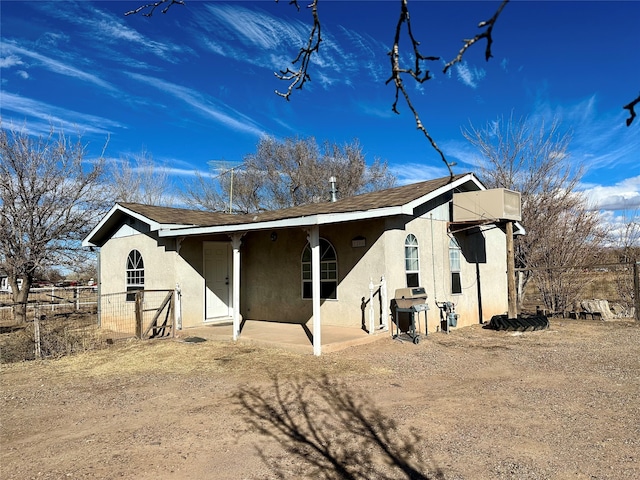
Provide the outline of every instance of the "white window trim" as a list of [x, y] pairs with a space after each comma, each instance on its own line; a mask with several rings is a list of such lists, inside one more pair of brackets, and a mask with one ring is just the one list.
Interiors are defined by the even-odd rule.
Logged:
[[[125, 290], [127, 293], [127, 301], [133, 301], [129, 299], [129, 292], [133, 292], [137, 290], [144, 290], [145, 282], [145, 273], [144, 260], [142, 254], [136, 249], [132, 249], [127, 256], [125, 267]], [[138, 277], [129, 275], [134, 272], [142, 272], [142, 283], [130, 283], [131, 278], [134, 280]], [[132, 257], [133, 254], [135, 263], [133, 266], [135, 268], [129, 268], [129, 261]], [[135, 261], [135, 253], [137, 253], [137, 261]]]
[[[450, 291], [451, 295], [461, 295], [462, 293], [461, 263], [461, 248], [455, 237], [450, 237], [449, 246], [448, 253], [449, 251], [449, 267], [450, 273], [449, 277], [450, 281]], [[460, 286], [460, 292], [454, 292], [453, 286], [454, 286], [453, 278], [454, 274], [458, 275]], [[453, 266], [454, 260], [451, 253], [456, 252], [456, 258], [457, 268], [454, 264]]]
[[[405, 277], [405, 282], [407, 287], [409, 287], [408, 283], [408, 274], [417, 274], [418, 281], [416, 286], [420, 286], [420, 261], [419, 244], [418, 240], [416, 236], [412, 234], [408, 234], [405, 239], [404, 246], [404, 255]], [[409, 258], [407, 255], [407, 248], [415, 248], [417, 256], [417, 263], [418, 267], [417, 270], [411, 270], [407, 269], [407, 261]], [[409, 243], [410, 237], [415, 240], [415, 244]]]

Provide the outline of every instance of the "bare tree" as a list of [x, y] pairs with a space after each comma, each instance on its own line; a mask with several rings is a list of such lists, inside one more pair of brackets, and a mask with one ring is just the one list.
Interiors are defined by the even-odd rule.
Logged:
[[156, 166], [151, 155], [144, 150], [140, 154], [130, 157], [123, 157], [119, 161], [112, 163], [110, 170], [110, 183], [114, 201], [140, 203], [150, 205], [169, 205], [173, 203], [173, 197], [171, 193], [169, 177], [167, 169]]
[[640, 211], [636, 208], [626, 208], [621, 210], [620, 215], [610, 221], [614, 226], [610, 235], [609, 250], [613, 252], [615, 256], [614, 261], [620, 263], [619, 267], [614, 270], [613, 277], [615, 287], [621, 301], [627, 310], [631, 311], [635, 304], [635, 299], [634, 282], [631, 280], [634, 267], [630, 264], [640, 261]]
[[210, 176], [201, 174], [199, 171], [194, 172], [195, 178], [184, 183], [181, 197], [185, 204], [193, 208], [209, 211], [225, 211], [230, 209], [229, 204], [225, 205], [225, 201], [219, 189], [219, 175]]
[[640, 252], [640, 208], [626, 208], [621, 211], [620, 217], [616, 223], [618, 224], [617, 237], [616, 245], [621, 252], [622, 257], [621, 260], [625, 262], [629, 262], [640, 259], [638, 255]]
[[523, 287], [518, 293], [518, 304], [522, 306], [526, 286], [532, 279], [537, 284], [547, 307], [554, 311], [561, 311], [573, 301], [581, 285], [570, 272], [570, 267], [583, 264], [593, 258], [604, 239], [605, 232], [598, 212], [591, 209], [585, 197], [576, 190], [583, 173], [581, 167], [573, 167], [567, 160], [570, 135], [561, 131], [559, 121], [554, 121], [549, 127], [543, 123], [537, 126], [524, 117], [516, 121], [511, 118], [490, 123], [483, 128], [471, 127], [463, 131], [465, 138], [478, 149], [482, 159], [478, 174], [489, 188], [500, 187], [520, 191], [522, 196], [522, 221], [527, 232], [526, 236], [518, 236], [515, 243], [516, 267], [524, 269]]
[[0, 263], [6, 271], [12, 289], [16, 321], [26, 321], [26, 305], [36, 270], [56, 266], [72, 266], [81, 263], [81, 256], [87, 254], [80, 246], [80, 241], [105, 212], [105, 193], [102, 188], [101, 177], [104, 164], [102, 158], [90, 163], [85, 160], [85, 149], [80, 140], [73, 141], [61, 133], [57, 135], [52, 130], [48, 137], [34, 138], [25, 133], [0, 129]]
[[217, 193], [212, 193], [211, 180], [200, 176], [196, 191], [190, 203], [206, 209], [226, 210], [230, 198], [233, 212], [246, 213], [283, 208], [326, 201], [330, 198], [329, 187], [329, 177], [336, 177], [336, 185], [340, 196], [347, 197], [361, 193], [392, 187], [395, 183], [395, 176], [389, 172], [387, 164], [377, 158], [369, 167], [358, 141], [342, 145], [326, 142], [320, 147], [314, 138], [290, 138], [280, 141], [270, 137], [264, 137], [259, 142], [255, 153], [246, 156], [241, 166], [226, 171], [218, 177]]
[[209, 162], [212, 174], [204, 175], [199, 172], [195, 172], [195, 179], [184, 184], [182, 199], [188, 205], [194, 208], [211, 211], [224, 211], [242, 213], [260, 211], [258, 192], [263, 182], [262, 176], [257, 172], [248, 171], [243, 164], [233, 166], [229, 163], [222, 161]]

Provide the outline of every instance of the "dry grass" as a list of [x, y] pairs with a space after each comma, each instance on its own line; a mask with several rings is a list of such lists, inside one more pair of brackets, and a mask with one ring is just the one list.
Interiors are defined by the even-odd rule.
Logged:
[[[41, 353], [43, 357], [56, 358], [96, 349], [104, 345], [102, 334], [95, 324], [95, 318], [77, 315], [69, 318], [48, 320], [39, 322]], [[0, 338], [0, 363], [11, 363], [35, 359], [35, 325], [32, 321], [11, 332], [2, 334]]]

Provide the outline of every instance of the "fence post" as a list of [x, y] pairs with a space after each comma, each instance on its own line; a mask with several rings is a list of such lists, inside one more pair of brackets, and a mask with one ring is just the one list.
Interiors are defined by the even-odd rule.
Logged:
[[175, 336], [175, 330], [182, 330], [181, 305], [181, 294], [180, 285], [176, 284], [174, 295], [174, 326], [173, 330]]
[[34, 325], [35, 347], [35, 359], [42, 359], [41, 347], [41, 343], [40, 328], [39, 318], [38, 305], [35, 303], [34, 308], [35, 317], [34, 315]]
[[136, 337], [140, 339], [142, 338], [143, 326], [143, 297], [145, 291], [141, 290], [136, 292], [135, 297], [135, 307], [136, 329]]
[[640, 261], [635, 261], [633, 270], [634, 280], [634, 292], [635, 320], [640, 322]]

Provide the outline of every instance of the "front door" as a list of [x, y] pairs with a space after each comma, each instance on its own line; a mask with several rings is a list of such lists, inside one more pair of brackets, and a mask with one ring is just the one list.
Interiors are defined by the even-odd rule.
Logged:
[[230, 247], [228, 243], [220, 242], [204, 242], [204, 265], [205, 287], [205, 321], [219, 319], [230, 316], [231, 268], [231, 264]]

